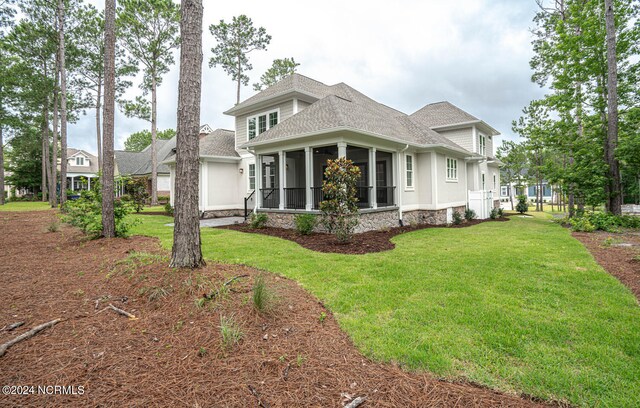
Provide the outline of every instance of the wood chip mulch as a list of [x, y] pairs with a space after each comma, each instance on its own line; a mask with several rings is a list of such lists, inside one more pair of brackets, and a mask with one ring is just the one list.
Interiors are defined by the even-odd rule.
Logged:
[[577, 232], [573, 232], [572, 236], [579, 240], [589, 251], [600, 265], [609, 273], [614, 276], [630, 289], [640, 302], [640, 232], [611, 233], [599, 231], [593, 233]]
[[[52, 212], [0, 213], [0, 327], [21, 321], [26, 324], [11, 331], [0, 330], [0, 344], [42, 323], [61, 317], [61, 322], [10, 348], [0, 360], [0, 385], [68, 386], [83, 387], [83, 395], [0, 395], [1, 406], [97, 406], [252, 407], [341, 407], [356, 397], [366, 397], [363, 407], [491, 407], [500, 406], [519, 407], [538, 406], [539, 402], [464, 383], [444, 382], [424, 373], [407, 372], [397, 365], [376, 363], [359, 353], [328, 310], [293, 281], [267, 274], [267, 283], [276, 293], [275, 307], [268, 313], [258, 313], [252, 308], [251, 288], [258, 271], [247, 267], [211, 264], [199, 271], [168, 269], [168, 256], [155, 239], [141, 237], [88, 241], [75, 229], [63, 225], [58, 232], [46, 232], [57, 215]], [[225, 346], [221, 340], [221, 317], [234, 319], [243, 334], [239, 343]], [[107, 308], [110, 304], [136, 316], [134, 321]], [[204, 293], [219, 293], [212, 301], [201, 301]], [[234, 276], [248, 275], [223, 286]]]
[[249, 233], [256, 233], [286, 239], [297, 243], [301, 246], [314, 251], [328, 253], [355, 254], [363, 254], [387, 251], [395, 248], [395, 244], [390, 239], [403, 233], [430, 228], [464, 228], [486, 222], [498, 222], [509, 221], [507, 217], [495, 219], [465, 221], [461, 224], [448, 226], [440, 225], [427, 225], [405, 226], [354, 234], [349, 242], [345, 243], [338, 242], [334, 235], [325, 233], [314, 233], [307, 235], [303, 235], [292, 229], [275, 228], [271, 227], [259, 228], [252, 228], [246, 224], [237, 224], [213, 228], [226, 229]]

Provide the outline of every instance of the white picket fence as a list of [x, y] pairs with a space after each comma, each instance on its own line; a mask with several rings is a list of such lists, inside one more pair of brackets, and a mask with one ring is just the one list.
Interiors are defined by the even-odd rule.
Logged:
[[633, 204], [629, 204], [627, 205], [623, 205], [622, 208], [622, 212], [623, 214], [634, 215], [640, 215], [640, 205]]

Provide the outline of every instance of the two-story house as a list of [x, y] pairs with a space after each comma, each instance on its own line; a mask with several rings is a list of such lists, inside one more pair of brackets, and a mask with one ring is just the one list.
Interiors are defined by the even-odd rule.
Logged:
[[[67, 148], [67, 185], [69, 190], [75, 191], [91, 189], [92, 180], [98, 179], [98, 158], [94, 155], [84, 150], [71, 148]], [[58, 163], [58, 171], [60, 167]]]
[[[246, 199], [253, 211], [268, 213], [271, 226], [293, 227], [295, 214], [307, 212], [316, 213], [323, 198], [322, 183], [327, 160], [346, 156], [362, 170], [357, 192], [361, 215], [359, 231], [416, 223], [444, 224], [450, 222], [454, 211], [462, 212], [468, 207], [474, 209], [480, 218], [487, 218], [491, 209], [499, 204], [499, 163], [493, 156], [493, 137], [500, 134], [491, 126], [447, 102], [430, 104], [409, 115], [377, 102], [343, 83], [330, 86], [299, 74], [293, 74], [224, 112], [235, 117], [235, 130], [217, 130], [200, 137], [200, 209], [206, 217], [241, 213]], [[174, 156], [166, 159], [174, 185]]]

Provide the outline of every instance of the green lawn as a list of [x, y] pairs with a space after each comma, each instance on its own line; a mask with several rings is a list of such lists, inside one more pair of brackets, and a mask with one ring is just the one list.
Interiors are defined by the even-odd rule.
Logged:
[[[504, 391], [522, 392], [548, 399], [564, 400], [582, 406], [640, 407], [640, 306], [630, 291], [602, 269], [579, 242], [571, 237], [569, 231], [549, 221], [548, 215], [538, 214], [532, 218], [513, 217], [509, 222], [485, 223], [465, 229], [425, 229], [396, 237], [394, 251], [364, 255], [317, 254], [291, 242], [267, 236], [207, 228], [202, 230], [203, 253], [207, 259], [228, 263], [242, 263], [271, 271], [294, 279], [325, 303], [335, 314], [341, 326], [364, 354], [379, 360], [398, 362], [411, 369], [425, 369], [441, 377], [464, 378]], [[173, 219], [160, 216], [139, 216], [142, 222], [133, 233], [159, 237], [166, 248], [171, 246], [172, 228], [162, 226]]]
[[0, 205], [0, 212], [31, 211], [39, 211], [48, 210], [52, 207], [46, 202], [35, 202], [19, 201], [14, 202], [8, 202], [4, 205]]

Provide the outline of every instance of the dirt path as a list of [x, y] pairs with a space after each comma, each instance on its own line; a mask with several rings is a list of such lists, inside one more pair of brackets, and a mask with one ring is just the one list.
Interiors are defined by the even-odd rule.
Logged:
[[[57, 318], [65, 319], [56, 326], [12, 347], [0, 361], [0, 385], [68, 386], [83, 387], [83, 395], [0, 395], [0, 406], [126, 406], [155, 405], [179, 407], [229, 406], [234, 407], [267, 406], [272, 407], [341, 407], [353, 397], [364, 396], [367, 400], [363, 407], [434, 406], [451, 407], [536, 406], [535, 402], [466, 384], [454, 384], [437, 380], [427, 375], [408, 373], [396, 366], [371, 362], [357, 351], [326, 309], [293, 282], [268, 275], [268, 286], [276, 290], [278, 299], [272, 313], [260, 315], [251, 307], [250, 288], [258, 271], [238, 266], [212, 265], [201, 271], [175, 271], [168, 269], [166, 255], [154, 239], [141, 238], [87, 241], [74, 229], [63, 225], [58, 232], [46, 232], [56, 215], [52, 212], [0, 213], [0, 327], [22, 320], [25, 325], [11, 332], [0, 332], [2, 343], [41, 323]], [[239, 344], [224, 346], [220, 336], [221, 316], [233, 319], [243, 333]], [[202, 302], [202, 294], [217, 290], [231, 277], [247, 274], [236, 283], [225, 286], [217, 300]], [[135, 314], [139, 320], [129, 320], [103, 308], [110, 303]]]

